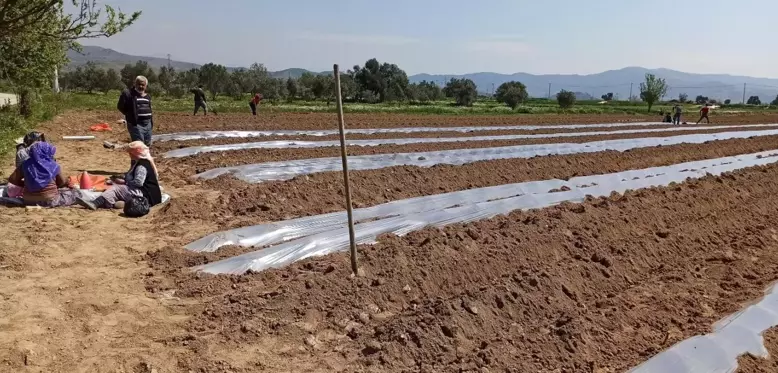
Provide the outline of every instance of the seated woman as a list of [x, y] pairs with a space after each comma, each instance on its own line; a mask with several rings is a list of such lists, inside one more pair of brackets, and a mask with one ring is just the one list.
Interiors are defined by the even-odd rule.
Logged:
[[9, 183], [23, 187], [23, 200], [26, 205], [46, 207], [72, 206], [81, 195], [80, 191], [71, 189], [66, 178], [62, 177], [60, 167], [54, 159], [56, 148], [48, 142], [35, 142], [29, 148], [29, 158], [22, 162], [21, 166], [16, 168], [9, 178]]
[[158, 175], [156, 166], [153, 159], [150, 155], [148, 147], [142, 141], [135, 141], [127, 145], [127, 150], [133, 163], [130, 169], [126, 174], [124, 179], [114, 179], [115, 185], [108, 190], [101, 194], [102, 195], [91, 202], [81, 198], [76, 201], [81, 205], [92, 210], [96, 210], [99, 208], [122, 208], [124, 203], [135, 197], [143, 197], [147, 199], [150, 207], [161, 203], [162, 195], [158, 180]]
[[21, 143], [17, 145], [17, 150], [16, 154], [15, 167], [18, 168], [22, 165], [23, 162], [29, 158], [29, 147], [33, 144], [37, 142], [46, 142], [45, 135], [37, 131], [33, 131], [25, 135]]

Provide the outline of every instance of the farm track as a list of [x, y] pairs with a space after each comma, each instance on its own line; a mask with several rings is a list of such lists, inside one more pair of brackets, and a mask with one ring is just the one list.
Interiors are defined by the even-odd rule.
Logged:
[[[761, 297], [765, 288], [778, 278], [778, 225], [773, 218], [778, 212], [777, 166], [770, 165], [666, 187], [636, 191], [575, 205], [567, 204], [547, 209], [513, 214], [471, 224], [424, 230], [404, 237], [385, 237], [376, 245], [359, 248], [364, 277], [350, 278], [347, 254], [336, 254], [297, 263], [282, 269], [237, 277], [196, 275], [181, 268], [210, 261], [219, 254], [184, 254], [180, 249], [161, 251], [148, 256], [158, 275], [149, 278], [147, 287], [158, 293], [175, 288], [177, 296], [200, 303], [187, 325], [192, 335], [184, 341], [170, 341], [171, 345], [207, 354], [216, 346], [222, 351], [234, 349], [234, 355], [263, 346], [273, 348], [255, 351], [254, 360], [242, 361], [240, 365], [262, 364], [262, 368], [285, 371], [446, 372], [452, 371], [601, 372], [625, 371], [685, 338], [708, 332], [715, 321], [742, 308], [744, 303]], [[194, 360], [185, 368], [198, 370], [204, 366]], [[601, 170], [610, 166], [599, 157]], [[219, 362], [230, 367], [230, 359]]]

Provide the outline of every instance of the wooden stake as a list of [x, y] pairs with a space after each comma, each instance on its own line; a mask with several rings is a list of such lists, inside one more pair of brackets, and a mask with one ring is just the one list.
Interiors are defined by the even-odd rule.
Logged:
[[358, 267], [353, 214], [347, 158], [345, 136], [345, 125], [343, 115], [343, 109], [339, 66], [335, 63], [334, 68], [335, 88], [339, 127], [342, 163], [344, 179], [347, 210], [349, 234], [350, 240], [350, 253], [352, 272], [356, 277], [358, 274]]

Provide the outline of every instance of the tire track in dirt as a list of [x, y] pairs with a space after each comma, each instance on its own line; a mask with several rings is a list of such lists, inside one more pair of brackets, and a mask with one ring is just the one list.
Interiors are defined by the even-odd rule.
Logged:
[[[161, 172], [166, 181], [185, 180], [196, 174], [215, 168], [279, 161], [333, 157], [340, 157], [340, 148], [336, 146], [329, 147], [304, 149], [252, 149], [204, 153], [186, 157], [158, 160]], [[401, 145], [355, 146], [348, 147], [348, 152], [350, 156], [361, 155], [424, 152], [431, 151], [483, 148], [524, 145], [559, 143], [580, 143], [607, 140], [627, 139], [651, 137], [666, 137], [682, 135], [692, 135], [696, 133], [712, 133], [733, 132], [738, 130], [730, 128], [695, 131], [673, 131], [650, 133], [621, 134], [575, 137], [488, 141], [469, 141], [446, 143], [424, 143]], [[771, 126], [752, 130], [772, 130], [778, 128]]]
[[399, 372], [404, 371], [515, 371], [538, 372], [567, 371], [602, 372], [625, 371], [685, 338], [709, 332], [713, 322], [742, 308], [744, 302], [762, 297], [764, 289], [778, 277], [778, 201], [774, 197], [777, 192], [778, 165], [770, 165], [662, 188], [655, 188], [528, 212], [517, 212], [485, 221], [412, 233], [405, 237], [384, 236], [377, 245], [359, 248], [364, 277], [350, 278], [348, 254], [336, 254], [297, 263], [286, 268], [236, 277], [197, 275], [182, 269], [179, 263], [210, 260], [201, 255], [166, 249], [149, 257], [158, 274], [148, 285], [157, 291], [176, 289], [179, 297], [199, 299], [204, 305], [189, 323], [191, 330], [208, 338], [193, 337], [207, 360], [231, 348], [272, 345], [276, 348], [262, 353], [263, 367], [280, 370], [301, 367], [315, 371]]
[[[512, 183], [555, 178], [564, 179], [577, 176], [616, 172], [634, 169], [667, 165], [684, 162], [778, 149], [778, 135], [758, 138], [716, 141], [705, 144], [690, 144], [636, 149], [625, 152], [610, 151], [597, 153], [539, 157], [531, 159], [512, 159], [480, 162], [459, 166], [442, 165], [429, 168], [404, 166], [351, 173], [352, 193], [355, 207], [365, 207], [400, 199]], [[228, 176], [195, 184], [189, 188], [179, 189], [181, 193], [157, 216], [157, 224], [173, 232], [181, 232], [180, 224], [212, 223], [198, 233], [213, 232], [214, 224], [223, 229], [227, 229], [302, 216], [306, 216], [343, 210], [342, 175], [336, 171], [300, 177], [287, 181], [249, 184]], [[197, 188], [203, 187], [219, 192], [216, 196]], [[193, 240], [200, 237], [186, 237]], [[186, 230], [192, 230], [188, 224]]]

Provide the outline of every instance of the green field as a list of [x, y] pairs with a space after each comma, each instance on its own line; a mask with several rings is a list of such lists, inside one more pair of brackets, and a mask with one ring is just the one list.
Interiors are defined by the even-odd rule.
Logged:
[[[561, 109], [555, 100], [539, 99], [531, 99], [514, 110], [492, 99], [481, 98], [471, 107], [455, 106], [453, 101], [441, 101], [425, 103], [379, 103], [375, 104], [357, 103], [344, 103], [344, 111], [354, 113], [396, 113], [419, 114], [476, 115], [543, 114], [647, 114], [647, 104], [640, 102], [616, 101], [602, 104], [598, 101], [578, 101], [573, 108]], [[259, 112], [335, 112], [335, 102], [317, 101], [266, 101], [261, 102]], [[62, 95], [70, 108], [109, 110], [115, 110], [119, 91], [106, 94], [64, 93]], [[219, 112], [249, 112], [248, 102], [251, 97], [247, 95], [239, 100], [226, 96], [220, 96], [214, 101], [208, 101], [209, 109]], [[154, 109], [160, 111], [187, 112], [193, 109], [192, 98], [175, 98], [164, 96], [154, 96], [153, 101]], [[770, 106], [752, 106], [736, 104], [722, 107], [717, 111], [736, 112], [754, 112], [777, 111], [778, 107]], [[658, 115], [659, 111], [670, 109], [673, 104], [663, 103], [654, 105], [652, 112]], [[696, 112], [700, 105], [684, 105], [685, 113]]]

